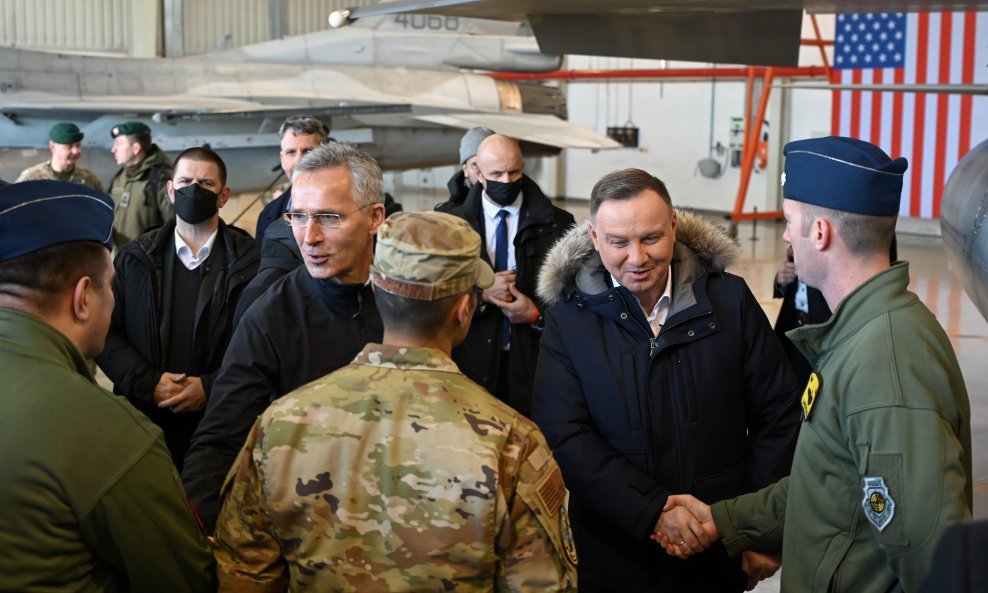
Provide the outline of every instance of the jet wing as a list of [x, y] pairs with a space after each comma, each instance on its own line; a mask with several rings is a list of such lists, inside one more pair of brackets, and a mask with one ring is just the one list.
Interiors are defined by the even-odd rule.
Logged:
[[[437, 130], [439, 126], [459, 128], [482, 125], [516, 133], [519, 138], [559, 148], [576, 147], [606, 148], [617, 145], [606, 137], [555, 116], [565, 116], [565, 98], [559, 89], [530, 83], [514, 83], [475, 73], [347, 66], [316, 66], [220, 61], [207, 58], [163, 59], [114, 58], [57, 54], [0, 48], [0, 147], [39, 146], [41, 134], [24, 134], [30, 123], [56, 114], [83, 124], [110, 115], [133, 115], [161, 123], [282, 119], [290, 114], [309, 113], [318, 116], [333, 116], [333, 130], [364, 128], [413, 128]], [[157, 129], [157, 137], [169, 137], [172, 128]]]
[[707, 62], [787, 66], [797, 66], [803, 10], [818, 13], [912, 11], [925, 9], [948, 10], [951, 6], [963, 11], [969, 7], [969, 0], [623, 0], [619, 3], [584, 0], [399, 0], [335, 12], [329, 19], [333, 26], [369, 16], [402, 13], [420, 13], [529, 22], [542, 52], [667, 59]]
[[347, 9], [351, 20], [386, 14], [419, 13], [511, 21], [524, 21], [533, 16], [545, 17], [573, 14], [601, 17], [617, 14], [640, 16], [650, 14], [673, 13], [728, 14], [746, 11], [779, 10], [796, 10], [814, 13], [858, 13], [875, 12], [965, 9], [971, 6], [970, 0], [622, 0], [618, 2], [602, 2], [598, 0], [398, 0]]
[[583, 127], [550, 115], [522, 115], [479, 113], [460, 113], [454, 114], [417, 115], [415, 119], [436, 124], [464, 129], [479, 126], [489, 127], [499, 133], [524, 141], [562, 148], [604, 149], [617, 148], [622, 146], [614, 140]]

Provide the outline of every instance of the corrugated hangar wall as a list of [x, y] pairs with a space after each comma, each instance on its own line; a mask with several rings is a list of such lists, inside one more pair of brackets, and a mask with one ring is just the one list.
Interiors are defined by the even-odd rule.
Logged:
[[328, 28], [328, 16], [334, 10], [341, 8], [374, 4], [377, 0], [184, 0], [182, 9], [184, 51], [186, 55], [208, 52], [217, 48], [221, 43], [230, 48], [276, 39], [280, 37], [310, 33]]
[[269, 21], [269, 0], [184, 0], [182, 10], [184, 54], [193, 54], [211, 51], [228, 35], [227, 47], [235, 47], [270, 40]]
[[[147, 55], [137, 46], [147, 44], [146, 34], [164, 29], [162, 20], [171, 16], [170, 5], [177, 5], [181, 16], [183, 55], [212, 51], [226, 38], [226, 47], [234, 47], [265, 41], [285, 35], [298, 35], [328, 28], [328, 14], [339, 8], [374, 4], [377, 0], [0, 0], [0, 45], [34, 49], [53, 49]], [[145, 29], [135, 34], [135, 14], [148, 14], [147, 19], [141, 19]], [[159, 19], [159, 27], [148, 26], [148, 19]], [[151, 47], [157, 46], [157, 40], [152, 40]]]
[[131, 43], [130, 30], [132, 0], [0, 0], [0, 45], [34, 49], [62, 49], [74, 51], [90, 51], [124, 53], [130, 52]]

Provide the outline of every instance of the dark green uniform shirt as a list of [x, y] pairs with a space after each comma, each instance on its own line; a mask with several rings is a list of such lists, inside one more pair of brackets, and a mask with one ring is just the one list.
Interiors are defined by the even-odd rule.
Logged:
[[768, 549], [783, 545], [782, 591], [882, 593], [917, 590], [930, 569], [937, 543], [950, 525], [972, 518], [972, 476], [970, 407], [965, 385], [949, 339], [932, 313], [908, 289], [908, 264], [901, 262], [871, 278], [844, 299], [828, 322], [792, 330], [788, 334], [816, 371], [804, 400], [804, 417], [790, 477], [760, 491], [713, 505], [712, 514], [730, 552], [735, 553], [747, 548]]
[[95, 384], [80, 353], [65, 336], [40, 320], [12, 309], [0, 308], [0, 503], [0, 590], [24, 592], [46, 591], [73, 592], [190, 592], [215, 590], [210, 548], [189, 508], [159, 429], [128, 404]]
[[114, 201], [114, 245], [118, 247], [133, 241], [149, 229], [160, 226], [176, 215], [167, 193], [167, 181], [172, 177], [172, 165], [166, 154], [156, 145], [152, 145], [146, 158], [136, 167], [120, 169], [111, 182], [109, 193]]

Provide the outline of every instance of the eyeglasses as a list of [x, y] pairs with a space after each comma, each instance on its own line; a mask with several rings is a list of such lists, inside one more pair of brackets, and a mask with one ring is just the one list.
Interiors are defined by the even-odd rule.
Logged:
[[318, 213], [310, 214], [303, 212], [286, 212], [283, 219], [292, 227], [298, 229], [307, 228], [310, 220], [314, 220], [322, 229], [334, 229], [339, 228], [342, 224], [345, 216], [349, 216], [367, 207], [368, 206], [362, 206], [347, 214], [331, 213]]

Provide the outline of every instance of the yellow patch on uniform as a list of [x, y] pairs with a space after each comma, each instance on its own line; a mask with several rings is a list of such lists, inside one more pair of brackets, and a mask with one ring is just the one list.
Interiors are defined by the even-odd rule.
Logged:
[[539, 482], [537, 489], [537, 495], [542, 507], [548, 516], [551, 516], [561, 507], [566, 494], [566, 488], [560, 470], [556, 467]]
[[882, 494], [878, 492], [873, 492], [869, 498], [869, 502], [872, 509], [875, 513], [881, 514], [885, 510], [886, 506], [886, 500]]
[[564, 505], [559, 507], [560, 521], [560, 529], [565, 553], [567, 558], [574, 566], [578, 564], [578, 558], [575, 544], [572, 533], [567, 510]]
[[801, 404], [803, 412], [803, 421], [808, 421], [812, 409], [822, 384], [822, 378], [817, 372], [812, 372], [809, 377], [807, 384], [801, 399]]

